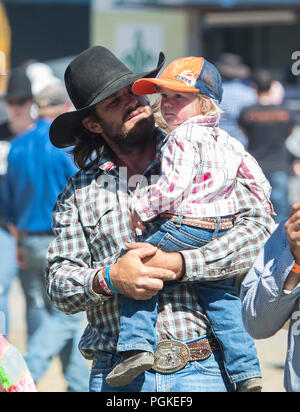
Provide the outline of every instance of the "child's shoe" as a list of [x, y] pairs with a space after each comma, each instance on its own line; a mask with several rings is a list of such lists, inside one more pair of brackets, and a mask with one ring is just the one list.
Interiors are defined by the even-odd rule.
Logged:
[[251, 378], [237, 383], [236, 386], [236, 391], [239, 392], [262, 392], [262, 379], [260, 378]]
[[117, 387], [126, 385], [133, 381], [138, 375], [152, 368], [154, 364], [154, 356], [151, 352], [139, 351], [129, 351], [124, 353], [121, 362], [117, 364], [111, 372], [107, 375], [106, 381], [110, 386]]

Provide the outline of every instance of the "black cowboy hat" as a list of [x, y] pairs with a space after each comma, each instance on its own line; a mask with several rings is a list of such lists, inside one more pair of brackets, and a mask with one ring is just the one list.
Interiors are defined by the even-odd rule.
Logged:
[[33, 98], [31, 81], [30, 80], [26, 73], [26, 70], [21, 67], [17, 67], [19, 68], [12, 69], [10, 73], [7, 87], [7, 91], [5, 97], [6, 100], [21, 99], [28, 100], [32, 100]]
[[153, 71], [140, 74], [134, 73], [128, 68], [112, 53], [104, 47], [100, 46], [96, 46], [86, 50], [73, 60], [66, 69], [65, 76], [65, 84], [70, 98], [76, 110], [71, 112], [65, 113], [56, 118], [53, 122], [50, 129], [50, 139], [53, 145], [60, 148], [71, 146], [75, 144], [73, 132], [78, 126], [89, 109], [120, 90], [125, 87], [130, 85], [140, 78], [149, 77], [155, 77], [163, 66], [165, 59], [164, 53], [160, 53], [157, 68]]

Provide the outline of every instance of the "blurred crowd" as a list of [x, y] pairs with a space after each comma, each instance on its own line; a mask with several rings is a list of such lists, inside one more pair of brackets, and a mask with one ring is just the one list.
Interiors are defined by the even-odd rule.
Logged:
[[[0, 239], [0, 311], [6, 320], [5, 325], [0, 325], [0, 334], [7, 335], [9, 331], [8, 295], [14, 280], [18, 275], [26, 303], [27, 343], [25, 359], [34, 381], [38, 382], [48, 367], [53, 357], [59, 356], [69, 391], [87, 391], [89, 378], [88, 366], [78, 350], [78, 344], [84, 325], [84, 318], [80, 315], [65, 315], [55, 310], [46, 296], [44, 277], [47, 249], [53, 237], [51, 226], [51, 212], [57, 197], [71, 175], [77, 171], [69, 153], [53, 147], [49, 140], [49, 128], [52, 120], [65, 111], [73, 110], [63, 84], [46, 64], [38, 62], [28, 62], [10, 71], [7, 83], [7, 89], [0, 101], [0, 204], [1, 208]], [[224, 93], [221, 107], [223, 112], [220, 126], [243, 144], [256, 159], [272, 186], [272, 199], [278, 223], [288, 216], [291, 203], [300, 200], [300, 128], [291, 112], [285, 107], [285, 88], [268, 70], [262, 68], [253, 72], [245, 65], [240, 57], [232, 54], [223, 54], [216, 64], [223, 78]]]
[[0, 128], [1, 217], [0, 234], [0, 313], [4, 314], [1, 319], [5, 319], [0, 326], [0, 335], [8, 335], [10, 330], [8, 304], [8, 295], [13, 281], [18, 275], [23, 291], [26, 304], [26, 317], [27, 343], [25, 360], [34, 382], [38, 382], [48, 368], [53, 358], [59, 356], [68, 392], [88, 392], [89, 371], [88, 365], [79, 352], [78, 345], [84, 326], [84, 314], [66, 316], [54, 308], [47, 296], [44, 277], [47, 251], [54, 236], [51, 227], [53, 206], [70, 176], [77, 172], [71, 155], [66, 151], [56, 149], [49, 141], [49, 130], [52, 120], [72, 107], [63, 84], [53, 73], [49, 66], [38, 62], [29, 62], [10, 71], [7, 86], [7, 90], [3, 98], [3, 110]]

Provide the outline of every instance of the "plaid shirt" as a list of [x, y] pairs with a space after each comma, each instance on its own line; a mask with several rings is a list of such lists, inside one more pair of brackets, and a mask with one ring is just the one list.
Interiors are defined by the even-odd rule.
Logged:
[[244, 146], [227, 133], [216, 126], [217, 122], [217, 117], [194, 116], [185, 122], [168, 136], [167, 142], [164, 147], [161, 164], [161, 174], [156, 183], [150, 186], [148, 192], [134, 202], [133, 207], [143, 221], [148, 221], [165, 212], [173, 213], [194, 218], [226, 216], [239, 213], [239, 206], [234, 189], [237, 179], [241, 180], [257, 197], [269, 214], [273, 213], [272, 205], [269, 199], [271, 191], [270, 185], [255, 159], [245, 151]]
[[[133, 194], [129, 189], [124, 175], [125, 171], [120, 169], [113, 164], [108, 150], [104, 150], [100, 164], [92, 167], [87, 171], [80, 171], [70, 179], [58, 200], [53, 212], [53, 228], [56, 238], [52, 243], [48, 251], [47, 284], [48, 294], [58, 309], [68, 314], [86, 311], [88, 324], [79, 346], [82, 353], [87, 359], [93, 359], [98, 351], [115, 352], [119, 331], [120, 295], [108, 296], [97, 294], [93, 291], [93, 280], [101, 268], [116, 262], [125, 241], [134, 241], [129, 225], [129, 207]], [[157, 325], [158, 340], [172, 339], [186, 341], [207, 335], [211, 332], [208, 320], [204, 314], [200, 304], [197, 300], [192, 281], [197, 280], [219, 280], [244, 274], [248, 271], [260, 249], [274, 228], [273, 221], [260, 205], [256, 197], [239, 183], [236, 193], [242, 209], [236, 224], [240, 227], [238, 236], [231, 231], [200, 249], [183, 251], [186, 267], [186, 273], [183, 280], [188, 281], [169, 294], [159, 294], [159, 315]], [[157, 157], [143, 174], [150, 181], [151, 175], [159, 172], [163, 134], [157, 129]]]

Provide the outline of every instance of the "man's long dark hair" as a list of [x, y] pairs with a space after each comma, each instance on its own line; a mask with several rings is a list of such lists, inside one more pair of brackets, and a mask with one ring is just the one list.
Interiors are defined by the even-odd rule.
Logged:
[[[76, 166], [83, 170], [87, 170], [95, 164], [97, 164], [101, 156], [104, 146], [104, 140], [101, 134], [95, 134], [89, 131], [83, 126], [81, 121], [74, 127], [73, 133], [75, 140], [75, 147], [71, 151], [74, 157], [74, 162]], [[92, 107], [82, 118], [89, 116], [95, 118], [95, 120], [99, 120], [97, 115], [95, 111], [95, 107]]]

